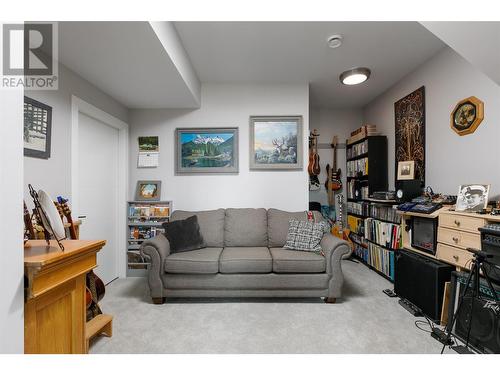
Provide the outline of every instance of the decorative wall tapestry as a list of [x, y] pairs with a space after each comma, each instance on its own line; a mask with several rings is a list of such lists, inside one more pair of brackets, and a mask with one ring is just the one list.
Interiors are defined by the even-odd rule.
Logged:
[[397, 179], [398, 162], [405, 161], [415, 160], [415, 179], [419, 179], [425, 186], [425, 87], [423, 86], [399, 100], [394, 104], [395, 112], [395, 170]]

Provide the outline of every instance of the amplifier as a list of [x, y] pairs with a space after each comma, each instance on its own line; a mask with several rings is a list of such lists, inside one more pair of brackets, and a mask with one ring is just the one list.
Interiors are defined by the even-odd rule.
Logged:
[[422, 256], [413, 252], [402, 250], [395, 251], [395, 274], [394, 291], [399, 297], [408, 301], [422, 311], [426, 316], [435, 321], [440, 321], [443, 298], [444, 287], [445, 283], [451, 279], [451, 273], [454, 269], [454, 267], [428, 257]]
[[[454, 327], [453, 333], [457, 338], [465, 343], [467, 338], [471, 316], [471, 306], [473, 306], [472, 323], [469, 338], [469, 345], [477, 351], [484, 353], [500, 353], [500, 303], [495, 301], [492, 293], [484, 279], [481, 279], [480, 288], [480, 298], [473, 298], [470, 294], [471, 290], [469, 289], [467, 295], [463, 298], [463, 302]], [[448, 324], [450, 325], [454, 314], [458, 307], [468, 274], [460, 272], [452, 272], [452, 287], [449, 310]], [[500, 286], [494, 286], [497, 295], [500, 295]], [[446, 329], [449, 331], [449, 325]]]

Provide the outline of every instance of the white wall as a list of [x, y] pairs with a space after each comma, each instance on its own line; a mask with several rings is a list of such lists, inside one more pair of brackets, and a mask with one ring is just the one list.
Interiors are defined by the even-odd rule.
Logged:
[[[439, 192], [457, 195], [459, 184], [470, 183], [490, 183], [492, 187], [490, 197], [500, 194], [500, 148], [498, 144], [500, 137], [500, 87], [452, 50], [446, 47], [445, 49], [395, 85], [364, 108], [364, 122], [377, 125], [378, 129], [388, 136], [389, 154], [389, 188], [394, 187], [394, 126], [394, 103], [401, 98], [423, 85], [425, 86], [426, 123], [426, 185], [432, 186], [435, 192]], [[450, 128], [450, 114], [459, 100], [474, 95], [484, 102], [484, 120], [473, 135], [459, 136]]]
[[[338, 109], [316, 108], [310, 108], [310, 129], [317, 129], [320, 136], [318, 140], [320, 144], [330, 143], [335, 135], [338, 137], [338, 142], [343, 145], [337, 151], [337, 168], [341, 168], [341, 177], [343, 185], [346, 185], [345, 170], [346, 166], [345, 149], [345, 140], [349, 137], [351, 132], [361, 126], [363, 114], [361, 109]], [[319, 149], [321, 173], [319, 178], [321, 183], [321, 191], [311, 191], [309, 195], [311, 201], [317, 201], [324, 205], [328, 205], [327, 193], [323, 183], [327, 180], [326, 164], [333, 165], [333, 153], [331, 149]], [[343, 193], [342, 189], [339, 193]]]
[[[129, 114], [130, 134], [130, 199], [134, 196], [137, 180], [150, 179], [162, 180], [162, 199], [173, 200], [175, 209], [196, 210], [213, 209], [221, 207], [273, 207], [288, 210], [305, 210], [308, 206], [308, 192], [306, 168], [301, 171], [249, 171], [249, 117], [253, 115], [303, 115], [304, 153], [304, 163], [306, 167], [307, 142], [307, 135], [309, 131], [309, 89], [307, 84], [297, 85], [244, 85], [204, 84], [202, 87], [201, 108], [192, 110], [131, 110]], [[174, 132], [177, 127], [239, 127], [239, 175], [217, 175], [175, 176], [174, 171], [175, 156]], [[138, 148], [137, 137], [143, 135], [158, 135], [160, 144], [160, 167], [152, 169], [136, 169]]]
[[[0, 353], [24, 353], [24, 319], [23, 298], [24, 294], [23, 273], [23, 230], [22, 207], [23, 159], [22, 154], [23, 126], [23, 90], [21, 89], [0, 90], [0, 182], [0, 197], [1, 202], [0, 217], [0, 236], [1, 240], [0, 255]], [[3, 26], [0, 22], [0, 31]]]
[[52, 107], [52, 124], [51, 155], [48, 160], [28, 157], [24, 157], [24, 189], [27, 205], [32, 201], [27, 190], [27, 184], [31, 183], [36, 189], [42, 189], [46, 191], [54, 198], [59, 195], [71, 198], [71, 96], [74, 95], [116, 117], [126, 122], [128, 117], [128, 109], [64, 66], [59, 63], [59, 89], [51, 91], [26, 91], [25, 95]]

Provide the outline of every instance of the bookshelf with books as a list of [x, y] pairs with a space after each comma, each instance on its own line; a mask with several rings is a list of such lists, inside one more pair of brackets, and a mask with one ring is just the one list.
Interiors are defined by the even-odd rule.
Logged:
[[354, 244], [354, 255], [363, 263], [378, 273], [391, 281], [394, 281], [394, 252], [402, 247], [401, 217], [392, 201], [389, 203], [361, 201], [363, 202], [349, 202], [347, 209], [347, 220], [349, 228], [351, 231], [351, 239]]
[[368, 198], [376, 191], [383, 191], [387, 190], [388, 179], [387, 166], [388, 168], [387, 155], [387, 137], [378, 135], [376, 136], [367, 136], [351, 143], [347, 142], [346, 149], [346, 176], [347, 180], [346, 193], [348, 202], [357, 202], [362, 201]]
[[129, 201], [127, 211], [127, 276], [145, 276], [149, 264], [148, 260], [141, 256], [139, 249], [143, 241], [154, 237], [159, 233], [164, 233], [162, 224], [169, 221], [172, 210], [172, 201]]

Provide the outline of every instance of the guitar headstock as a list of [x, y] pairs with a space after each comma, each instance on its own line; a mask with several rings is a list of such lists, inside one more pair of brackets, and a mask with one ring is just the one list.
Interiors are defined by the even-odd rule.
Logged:
[[338, 136], [335, 135], [332, 139], [331, 146], [332, 148], [336, 148], [336, 147], [338, 143]]
[[60, 196], [58, 196], [57, 199], [63, 213], [65, 217], [71, 216], [71, 210], [68, 204], [68, 199], [66, 199]]

